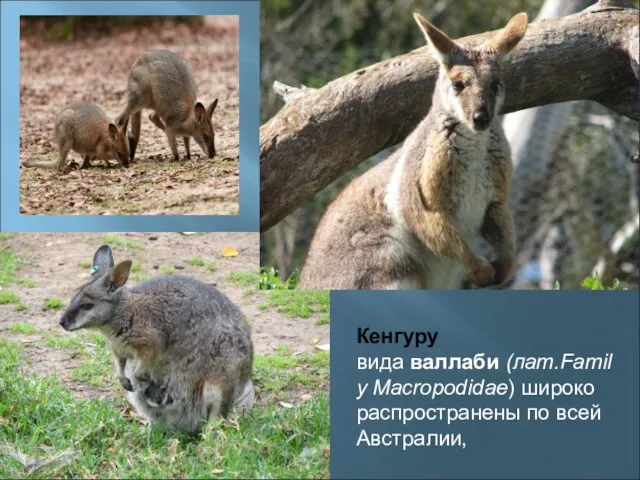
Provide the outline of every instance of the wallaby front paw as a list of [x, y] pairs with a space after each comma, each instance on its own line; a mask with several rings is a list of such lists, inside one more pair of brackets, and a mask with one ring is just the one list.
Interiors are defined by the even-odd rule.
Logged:
[[467, 280], [479, 287], [486, 287], [490, 286], [494, 284], [495, 274], [495, 270], [493, 265], [485, 259], [486, 258], [481, 257], [477, 265], [467, 276]]
[[134, 390], [132, 385], [129, 379], [123, 376], [119, 376], [118, 379], [122, 386], [126, 391], [133, 392]]

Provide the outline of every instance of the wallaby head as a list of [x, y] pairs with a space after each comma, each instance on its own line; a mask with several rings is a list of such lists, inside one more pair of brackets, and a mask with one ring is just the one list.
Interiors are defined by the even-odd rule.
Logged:
[[520, 13], [514, 16], [503, 29], [483, 44], [473, 47], [464, 47], [453, 40], [419, 14], [415, 13], [414, 17], [426, 38], [431, 52], [440, 65], [439, 77], [435, 88], [434, 103], [439, 102], [447, 112], [468, 126], [474, 131], [482, 131], [487, 129], [493, 120], [499, 113], [505, 97], [505, 88], [502, 80], [501, 61], [519, 42], [524, 36], [528, 22], [527, 13]]
[[123, 165], [127, 166], [129, 162], [129, 142], [127, 138], [127, 126], [129, 121], [128, 117], [121, 126], [117, 127], [114, 123], [110, 123], [108, 127], [108, 137], [106, 143], [106, 149], [110, 154], [111, 157], [115, 159], [119, 159]]
[[216, 153], [215, 146], [213, 125], [211, 119], [216, 107], [218, 103], [218, 99], [215, 99], [206, 109], [203, 104], [199, 102], [195, 104], [195, 128], [193, 132], [193, 137], [196, 142], [210, 159], [214, 157]]
[[72, 331], [84, 328], [102, 328], [108, 325], [112, 320], [116, 320], [116, 314], [121, 302], [120, 289], [127, 281], [132, 264], [131, 260], [126, 260], [115, 266], [110, 246], [102, 245], [94, 255], [90, 280], [79, 289], [72, 299], [69, 306], [63, 314], [60, 320], [60, 324], [66, 331]]

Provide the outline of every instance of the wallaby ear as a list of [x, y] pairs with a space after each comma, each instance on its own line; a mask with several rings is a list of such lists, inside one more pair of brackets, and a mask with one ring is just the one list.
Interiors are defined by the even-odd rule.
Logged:
[[117, 265], [111, 270], [110, 277], [111, 285], [114, 290], [124, 285], [128, 279], [132, 265], [131, 260], [126, 260], [121, 262]]
[[203, 123], [206, 113], [206, 112], [205, 108], [202, 103], [198, 102], [195, 106], [195, 113], [196, 119], [199, 123]]
[[518, 44], [525, 34], [528, 24], [528, 18], [527, 14], [523, 12], [512, 17], [505, 27], [501, 30], [488, 42], [488, 46], [500, 55], [504, 55], [510, 52]]
[[93, 258], [93, 262], [91, 272], [92, 276], [99, 274], [108, 269], [110, 269], [114, 266], [114, 262], [112, 252], [110, 247], [106, 245], [103, 245], [96, 251]]
[[109, 134], [112, 140], [116, 140], [118, 134], [118, 130], [116, 126], [112, 123], [110, 123], [108, 129], [109, 127]]
[[458, 45], [443, 32], [434, 26], [421, 15], [418, 13], [414, 13], [414, 18], [422, 31], [428, 43], [430, 50], [438, 62], [442, 64], [446, 63], [451, 53], [458, 48]]
[[208, 118], [210, 119], [216, 108], [218, 103], [218, 99], [216, 98], [207, 108], [206, 113]]
[[129, 117], [128, 117], [120, 124], [119, 129], [122, 134], [126, 134], [127, 128], [129, 121]]

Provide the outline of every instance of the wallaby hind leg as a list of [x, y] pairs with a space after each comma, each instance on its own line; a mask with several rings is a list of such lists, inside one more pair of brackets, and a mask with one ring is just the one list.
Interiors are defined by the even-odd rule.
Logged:
[[183, 139], [186, 151], [186, 159], [190, 159], [191, 158], [190, 153], [190, 137], [186, 136], [182, 138]]

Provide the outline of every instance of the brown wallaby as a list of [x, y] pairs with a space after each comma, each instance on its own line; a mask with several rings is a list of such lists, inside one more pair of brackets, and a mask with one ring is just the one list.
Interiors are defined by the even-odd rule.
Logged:
[[196, 99], [197, 91], [195, 79], [190, 67], [178, 54], [165, 50], [152, 50], [142, 54], [134, 63], [129, 74], [127, 104], [124, 110], [116, 119], [118, 126], [132, 115], [130, 138], [130, 158], [133, 162], [140, 135], [142, 109], [150, 109], [154, 111], [149, 117], [153, 124], [165, 132], [173, 155], [174, 160], [178, 160], [177, 136], [183, 136], [186, 152], [186, 158], [190, 160], [190, 138], [192, 137], [210, 159], [216, 155], [213, 128], [211, 118], [218, 102], [217, 98], [206, 108]]
[[[310, 247], [298, 287], [306, 289], [455, 289], [466, 270], [466, 281], [480, 287], [504, 284], [513, 269], [515, 250], [513, 219], [507, 205], [512, 173], [510, 148], [498, 118], [506, 94], [501, 72], [501, 61], [524, 36], [528, 22], [526, 14], [520, 13], [512, 18], [500, 32], [479, 46], [468, 48], [457, 43], [418, 14], [413, 14], [426, 38], [432, 54], [441, 65], [429, 113], [398, 151], [350, 183], [329, 207], [320, 222]], [[481, 235], [493, 248], [497, 258], [492, 262], [474, 252], [473, 247]]]
[[198, 433], [206, 420], [220, 416], [226, 416], [236, 407], [249, 408], [255, 399], [252, 375], [253, 347], [250, 328], [241, 310], [214, 286], [190, 277], [175, 275], [155, 277], [130, 288], [125, 287], [133, 263], [129, 260], [115, 264], [110, 246], [103, 245], [94, 254], [91, 278], [78, 289], [60, 320], [60, 324], [67, 332], [87, 328], [98, 330], [104, 336], [113, 355], [118, 379], [128, 392], [127, 397], [137, 411], [151, 421], [169, 428]]
[[126, 136], [127, 121], [118, 128], [98, 105], [87, 102], [74, 102], [63, 108], [57, 115], [55, 128], [56, 140], [59, 151], [59, 159], [52, 161], [40, 161], [28, 160], [22, 164], [27, 167], [57, 168], [60, 172], [64, 170], [69, 152], [72, 150], [83, 155], [83, 162], [81, 168], [89, 168], [91, 159], [98, 159], [106, 161], [113, 159], [117, 160], [125, 167], [129, 165], [129, 148]]

